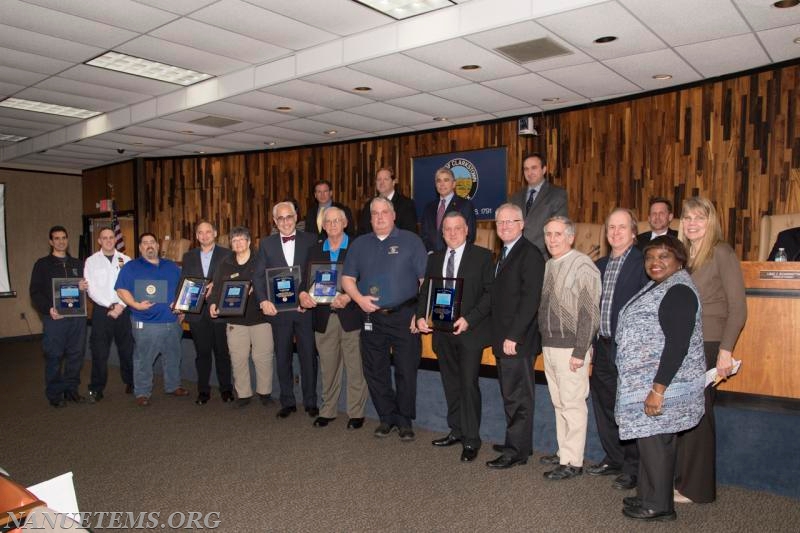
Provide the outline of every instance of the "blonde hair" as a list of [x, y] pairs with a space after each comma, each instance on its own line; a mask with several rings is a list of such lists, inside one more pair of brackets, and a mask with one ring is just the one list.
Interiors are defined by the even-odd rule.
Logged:
[[[702, 197], [692, 197], [683, 202], [680, 227], [678, 236], [689, 252], [689, 258], [687, 266], [690, 271], [695, 271], [712, 259], [715, 246], [723, 240], [721, 225], [715, 207], [711, 201]], [[705, 235], [699, 243], [695, 245], [696, 250], [692, 252], [693, 246], [685, 234], [683, 218], [691, 213], [701, 214], [707, 218], [707, 223]]]

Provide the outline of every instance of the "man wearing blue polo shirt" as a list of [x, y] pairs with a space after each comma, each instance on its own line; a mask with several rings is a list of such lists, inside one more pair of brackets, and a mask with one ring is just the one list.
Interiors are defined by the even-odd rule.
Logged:
[[153, 385], [153, 365], [159, 353], [163, 356], [162, 363], [165, 393], [175, 396], [186, 396], [190, 393], [180, 386], [180, 370], [181, 352], [180, 341], [182, 334], [180, 323], [182, 316], [173, 314], [170, 304], [180, 278], [180, 270], [174, 262], [159, 258], [159, 246], [157, 238], [151, 233], [142, 233], [139, 238], [140, 257], [125, 264], [119, 274], [115, 287], [120, 298], [130, 309], [135, 348], [133, 357], [134, 369], [134, 390], [137, 406], [149, 406]]

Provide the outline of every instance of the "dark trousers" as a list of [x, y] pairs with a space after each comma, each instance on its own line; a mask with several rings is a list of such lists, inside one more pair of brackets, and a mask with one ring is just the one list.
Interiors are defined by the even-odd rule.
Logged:
[[280, 391], [280, 402], [282, 407], [291, 407], [296, 405], [294, 393], [293, 348], [293, 339], [297, 346], [297, 351], [300, 363], [300, 373], [303, 398], [303, 403], [306, 408], [317, 408], [317, 382], [318, 364], [311, 312], [301, 313], [294, 311], [279, 312], [271, 321]]
[[592, 372], [590, 379], [590, 389], [599, 438], [606, 455], [602, 462], [621, 469], [624, 473], [634, 476], [638, 475], [638, 450], [635, 440], [622, 441], [619, 437], [619, 429], [614, 416], [614, 410], [616, 399], [618, 371], [615, 363], [616, 347], [614, 341], [600, 336], [595, 344]]
[[116, 343], [119, 359], [121, 380], [125, 384], [133, 387], [133, 353], [134, 343], [131, 326], [130, 313], [127, 307], [118, 318], [114, 319], [108, 316], [108, 308], [95, 304], [92, 313], [92, 325], [89, 342], [92, 358], [91, 378], [88, 390], [102, 393], [107, 383], [109, 353], [112, 341]]
[[505, 456], [527, 460], [532, 448], [532, 441], [535, 389], [534, 373], [533, 366], [536, 355], [519, 352], [513, 357], [500, 356], [496, 358], [498, 379], [503, 400], [507, 426], [505, 440]]
[[[370, 315], [372, 331], [361, 330], [361, 348], [364, 373], [372, 401], [382, 423], [404, 427], [410, 427], [416, 415], [416, 397], [417, 371], [421, 356], [421, 344], [419, 335], [410, 333], [411, 318], [414, 314], [414, 307], [410, 306], [390, 314], [374, 313]], [[394, 376], [395, 386], [393, 387], [391, 369], [394, 362]]]
[[463, 446], [470, 446], [477, 449], [482, 445], [479, 433], [481, 418], [481, 394], [479, 386], [479, 376], [482, 348], [467, 347], [459, 336], [436, 332], [434, 336], [433, 346], [439, 362], [439, 368], [448, 409], [447, 416], [448, 425], [453, 435], [461, 438]]
[[49, 401], [57, 401], [63, 399], [65, 393], [77, 393], [80, 382], [80, 373], [83, 361], [86, 339], [86, 317], [66, 318], [55, 320], [47, 316], [42, 318], [43, 322], [43, 349], [46, 361], [45, 368], [45, 375], [46, 395]]
[[673, 487], [673, 481], [675, 465], [677, 436], [673, 433], [640, 438], [636, 440], [639, 458], [637, 494], [641, 499], [643, 508], [661, 512], [670, 512], [674, 510]]
[[[677, 445], [677, 459], [675, 475], [675, 488], [683, 495], [697, 503], [712, 503], [716, 497], [716, 477], [715, 473], [716, 455], [715, 421], [713, 408], [716, 390], [713, 386], [705, 387], [705, 413], [698, 425], [691, 429], [678, 434]], [[704, 347], [707, 369], [715, 368], [720, 342], [705, 342]]]
[[197, 320], [190, 322], [190, 328], [196, 353], [195, 363], [198, 377], [197, 385], [199, 394], [210, 394], [210, 379], [212, 367], [212, 353], [218, 380], [220, 392], [232, 392], [231, 364], [226, 335], [226, 326], [224, 322], [212, 320], [207, 314], [202, 313]]

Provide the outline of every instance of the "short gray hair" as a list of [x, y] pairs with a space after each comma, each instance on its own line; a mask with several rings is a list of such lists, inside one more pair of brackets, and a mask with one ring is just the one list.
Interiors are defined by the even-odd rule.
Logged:
[[517, 205], [512, 203], [504, 203], [495, 209], [495, 220], [497, 219], [497, 215], [500, 211], [505, 210], [511, 210], [515, 212], [524, 223], [524, 215], [521, 208]]
[[288, 201], [277, 202], [273, 207], [272, 211], [273, 219], [274, 217], [275, 219], [277, 210], [281, 207], [286, 206], [290, 207], [294, 215], [297, 216], [297, 211], [294, 204], [292, 202]]
[[393, 203], [389, 200], [385, 198], [380, 196], [377, 196], [371, 200], [370, 205], [370, 214], [372, 213], [373, 207], [375, 203], [379, 202], [383, 202], [387, 204], [392, 212], [394, 213], [395, 211]]
[[565, 225], [565, 232], [567, 235], [574, 236], [576, 232], [575, 223], [569, 218], [565, 216], [558, 215], [549, 218], [545, 223], [543, 227], [544, 229], [550, 223], [555, 221], [560, 222]]

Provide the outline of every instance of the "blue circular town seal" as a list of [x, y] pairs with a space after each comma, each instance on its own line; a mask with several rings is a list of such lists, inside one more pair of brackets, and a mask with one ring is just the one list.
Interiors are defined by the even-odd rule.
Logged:
[[477, 193], [479, 182], [479, 178], [477, 170], [474, 164], [470, 161], [464, 158], [456, 158], [446, 162], [445, 167], [452, 171], [456, 182], [456, 188], [455, 193], [459, 196], [471, 200]]

